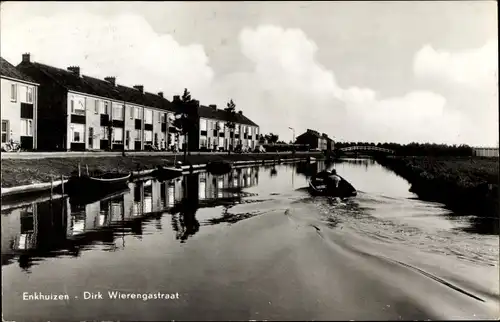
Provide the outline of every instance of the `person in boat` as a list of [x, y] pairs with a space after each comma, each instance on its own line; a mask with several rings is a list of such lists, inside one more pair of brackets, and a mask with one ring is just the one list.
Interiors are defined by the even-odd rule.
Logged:
[[329, 179], [332, 181], [335, 187], [335, 188], [339, 188], [340, 181], [342, 180], [340, 176], [338, 176], [336, 171], [337, 170], [333, 169], [329, 171], [326, 171], [329, 173], [328, 178]]

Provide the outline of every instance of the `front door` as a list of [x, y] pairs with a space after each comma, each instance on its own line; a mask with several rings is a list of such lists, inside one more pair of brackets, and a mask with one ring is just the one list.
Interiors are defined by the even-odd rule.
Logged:
[[94, 128], [92, 127], [89, 128], [88, 141], [88, 147], [89, 149], [93, 149], [94, 147], [93, 148], [94, 136], [93, 138], [94, 134]]

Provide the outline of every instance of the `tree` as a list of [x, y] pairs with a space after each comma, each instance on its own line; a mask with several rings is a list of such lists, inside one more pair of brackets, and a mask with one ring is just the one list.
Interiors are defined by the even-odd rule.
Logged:
[[174, 126], [180, 129], [181, 134], [185, 137], [184, 148], [184, 162], [186, 162], [187, 157], [188, 147], [189, 133], [194, 126], [195, 125], [193, 120], [190, 116], [190, 109], [189, 111], [190, 106], [193, 102], [190, 92], [185, 88], [181, 99], [180, 108], [175, 115]]
[[266, 138], [268, 142], [268, 143], [273, 144], [277, 143], [279, 140], [279, 135], [275, 134], [271, 132], [267, 136], [266, 134]]
[[226, 121], [226, 128], [228, 128], [230, 132], [230, 138], [231, 146], [228, 150], [228, 154], [230, 154], [232, 148], [234, 148], [234, 132], [236, 125], [234, 121], [236, 112], [236, 106], [232, 99], [227, 103], [227, 107], [224, 109], [228, 114], [228, 121]]

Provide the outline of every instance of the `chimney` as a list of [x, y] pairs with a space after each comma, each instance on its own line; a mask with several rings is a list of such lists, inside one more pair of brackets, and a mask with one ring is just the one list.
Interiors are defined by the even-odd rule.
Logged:
[[24, 53], [26, 54], [22, 54], [22, 63], [30, 63], [30, 53]]
[[164, 96], [163, 92], [158, 92], [158, 96], [161, 96], [159, 97], [164, 98]]
[[180, 100], [180, 96], [178, 95], [174, 95], [173, 98], [174, 103], [175, 102], [179, 102]]
[[104, 80], [110, 83], [114, 86], [116, 86], [116, 78], [114, 77], [105, 77]]
[[217, 105], [213, 104], [211, 105], [209, 105], [209, 107], [215, 110], [217, 110]]
[[133, 87], [142, 93], [144, 93], [144, 86], [142, 85], [136, 85]]
[[80, 75], [80, 67], [76, 66], [71, 66], [66, 69], [71, 72], [75, 75], [79, 77]]
[[240, 110], [239, 112], [238, 110], [238, 114], [243, 115], [243, 112]]

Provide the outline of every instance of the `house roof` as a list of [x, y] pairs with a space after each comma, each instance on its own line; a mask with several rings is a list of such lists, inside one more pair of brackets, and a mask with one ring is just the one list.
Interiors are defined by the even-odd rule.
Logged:
[[333, 138], [332, 140], [329, 136], [328, 138], [328, 135], [324, 133], [323, 132], [322, 137], [328, 141], [333, 141]]
[[228, 122], [233, 122], [253, 126], [259, 126], [252, 121], [242, 114], [237, 113], [231, 114], [222, 109], [217, 109], [210, 107], [200, 105], [199, 110], [199, 116], [203, 118], [217, 119], [218, 120]]
[[78, 76], [67, 70], [58, 68], [51, 66], [34, 62], [22, 63], [18, 66], [21, 70], [25, 67], [33, 67], [38, 69], [57, 83], [68, 90], [79, 92], [134, 104], [148, 106], [172, 111], [173, 109], [170, 102], [166, 99], [154, 94], [146, 92], [142, 93], [137, 89], [120, 85], [114, 85], [107, 81], [84, 75]]
[[11, 78], [26, 82], [35, 83], [35, 81], [31, 78], [23, 73], [14, 66], [8, 62], [8, 61], [1, 57], [0, 58], [0, 76], [2, 76]]
[[301, 137], [307, 135], [311, 135], [315, 137], [319, 138], [321, 137], [320, 133], [314, 130], [308, 129], [304, 133], [298, 136], [299, 137]]
[[[170, 111], [177, 112], [184, 108], [179, 106], [176, 102], [172, 102], [158, 95], [146, 92], [142, 93], [137, 89], [120, 85], [114, 85], [107, 81], [84, 75], [78, 76], [70, 71], [39, 63], [33, 62], [23, 62], [17, 66], [21, 70], [25, 70], [26, 73], [30, 74], [30, 70], [34, 68], [46, 75], [56, 83], [70, 91], [74, 91], [130, 103], [135, 104], [154, 107]], [[221, 109], [216, 109], [201, 105], [197, 108], [199, 117], [215, 119], [223, 121], [231, 121], [242, 124], [254, 126], [259, 126], [243, 115], [238, 113], [232, 115]]]

